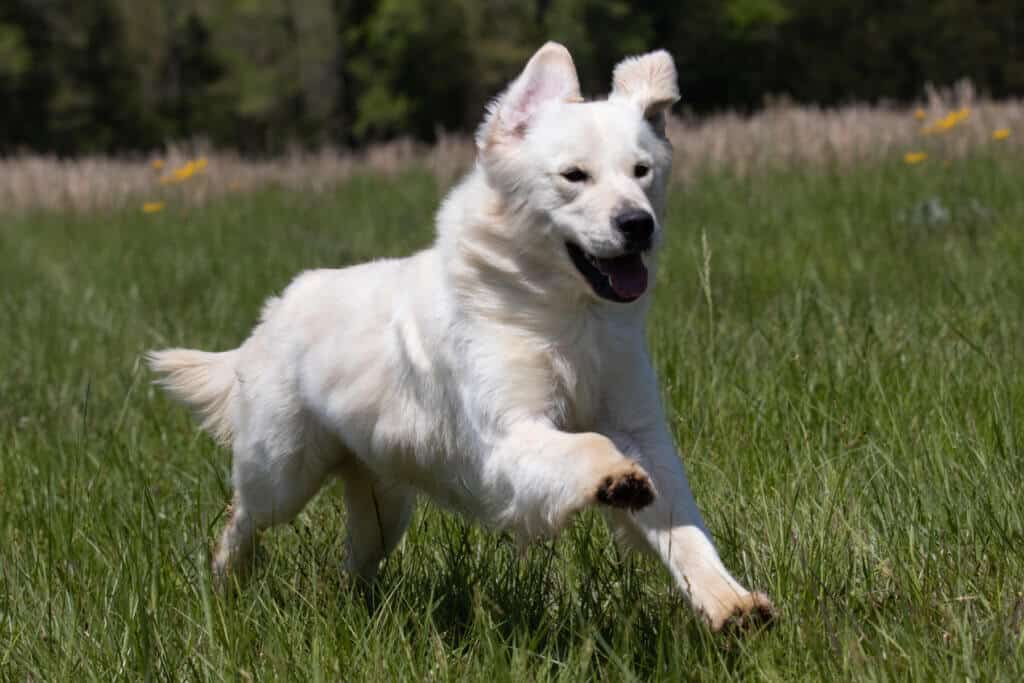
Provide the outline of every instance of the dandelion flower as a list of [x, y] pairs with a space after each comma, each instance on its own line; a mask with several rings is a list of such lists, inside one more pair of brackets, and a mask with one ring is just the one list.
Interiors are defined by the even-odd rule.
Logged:
[[927, 153], [921, 152], [909, 152], [904, 155], [904, 161], [906, 164], [913, 165], [918, 164], [926, 160], [928, 157]]
[[188, 179], [192, 175], [193, 171], [187, 163], [185, 166], [178, 168], [163, 176], [160, 181], [163, 184], [168, 184], [182, 182]]
[[964, 107], [954, 112], [950, 112], [945, 116], [922, 129], [922, 133], [927, 135], [935, 133], [942, 133], [950, 130], [969, 118], [971, 111], [968, 107]]
[[142, 206], [142, 211], [147, 214], [160, 212], [164, 209], [165, 203], [161, 201], [151, 201], [149, 202], [145, 202]]
[[925, 119], [927, 115], [923, 108], [919, 108], [915, 110], [913, 115], [915, 119], [920, 121]]
[[197, 173], [202, 173], [208, 165], [208, 161], [204, 156], [188, 162], [186, 164], [161, 178], [161, 183], [166, 184], [183, 182], [187, 180]]
[[154, 169], [159, 170], [163, 168], [165, 164], [164, 160], [160, 159], [153, 159], [150, 166]]
[[992, 134], [992, 138], [995, 140], [1004, 140], [1010, 137], [1010, 130], [1007, 128], [1002, 128], [995, 130]]

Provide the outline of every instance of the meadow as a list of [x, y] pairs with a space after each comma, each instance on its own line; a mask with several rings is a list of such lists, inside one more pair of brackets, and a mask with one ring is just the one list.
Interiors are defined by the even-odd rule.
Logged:
[[895, 145], [853, 160], [827, 154], [813, 162], [740, 169], [727, 164], [686, 174], [674, 189], [649, 336], [678, 445], [725, 562], [745, 584], [768, 591], [782, 611], [776, 628], [742, 639], [712, 636], [691, 614], [656, 561], [617, 549], [598, 515], [584, 514], [561, 538], [519, 554], [511, 541], [424, 504], [371, 596], [362, 594], [341, 573], [345, 519], [338, 490], [328, 489], [292, 524], [267, 535], [265, 560], [247, 588], [226, 597], [212, 591], [208, 569], [210, 546], [229, 500], [229, 454], [197, 431], [186, 411], [157, 392], [139, 358], [146, 349], [171, 345], [216, 349], [235, 347], [251, 329], [262, 302], [302, 269], [401, 255], [427, 245], [447, 175], [414, 161], [383, 172], [352, 167], [339, 182], [310, 192], [287, 182], [176, 200], [175, 187], [144, 214], [139, 193], [80, 206], [60, 200], [8, 207], [0, 216], [0, 675], [8, 680], [585, 680], [1024, 680], [1024, 456], [1020, 431], [1024, 421], [1024, 160], [1013, 140], [989, 139], [987, 129], [968, 147], [926, 145], [927, 158], [906, 157]]

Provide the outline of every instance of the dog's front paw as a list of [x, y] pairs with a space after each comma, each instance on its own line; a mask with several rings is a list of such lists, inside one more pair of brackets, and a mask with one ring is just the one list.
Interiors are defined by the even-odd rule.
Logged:
[[619, 471], [605, 476], [597, 488], [596, 497], [597, 502], [613, 507], [634, 510], [642, 509], [652, 503], [656, 494], [649, 477], [645, 471], [637, 465], [631, 463]]
[[778, 617], [778, 611], [768, 597], [764, 593], [754, 592], [741, 597], [729, 608], [720, 610], [717, 614], [708, 616], [708, 621], [713, 631], [717, 632], [744, 635], [772, 625]]

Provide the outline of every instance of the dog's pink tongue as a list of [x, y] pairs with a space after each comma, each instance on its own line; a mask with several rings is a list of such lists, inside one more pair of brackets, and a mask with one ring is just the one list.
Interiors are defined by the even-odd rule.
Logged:
[[648, 282], [648, 272], [639, 254], [634, 254], [611, 259], [600, 259], [601, 270], [608, 276], [612, 288], [618, 296], [624, 299], [634, 299], [640, 296], [645, 292]]

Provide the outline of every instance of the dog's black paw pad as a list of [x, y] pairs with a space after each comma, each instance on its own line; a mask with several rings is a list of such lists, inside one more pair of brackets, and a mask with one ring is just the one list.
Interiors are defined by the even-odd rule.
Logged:
[[776, 624], [779, 617], [778, 611], [770, 601], [764, 595], [755, 593], [748, 597], [747, 604], [737, 607], [715, 630], [719, 632], [736, 636], [743, 636], [771, 628]]
[[635, 510], [642, 509], [653, 502], [655, 495], [654, 490], [647, 476], [637, 472], [631, 472], [615, 477], [609, 476], [604, 479], [598, 488], [596, 496], [598, 502], [614, 507]]

